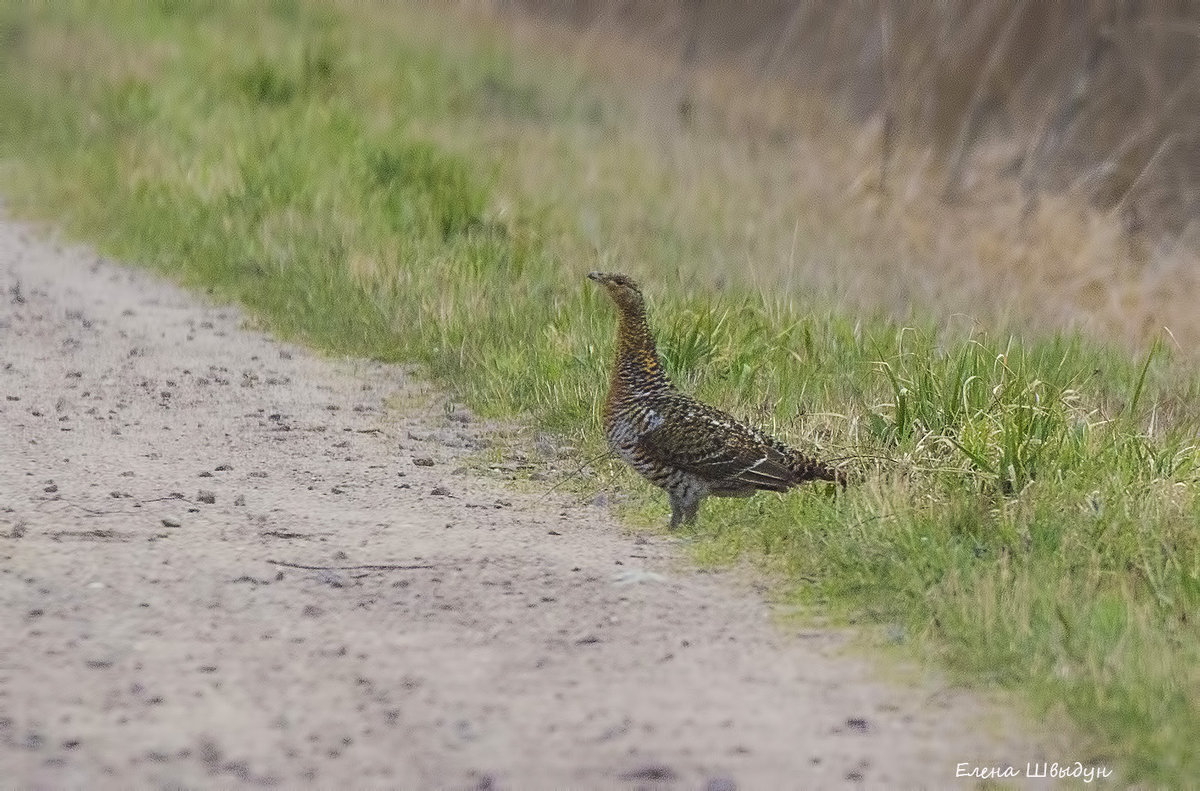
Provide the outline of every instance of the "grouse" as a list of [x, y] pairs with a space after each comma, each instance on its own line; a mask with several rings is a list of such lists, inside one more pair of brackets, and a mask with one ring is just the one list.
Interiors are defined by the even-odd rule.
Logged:
[[615, 363], [602, 415], [607, 441], [615, 453], [645, 478], [668, 493], [672, 512], [670, 528], [694, 521], [701, 501], [705, 496], [744, 497], [760, 490], [783, 492], [808, 480], [825, 480], [846, 484], [844, 474], [784, 444], [761, 431], [739, 422], [727, 413], [707, 405], [679, 391], [669, 379], [659, 357], [647, 319], [645, 302], [639, 286], [624, 274], [592, 272], [587, 277], [605, 287], [620, 312]]

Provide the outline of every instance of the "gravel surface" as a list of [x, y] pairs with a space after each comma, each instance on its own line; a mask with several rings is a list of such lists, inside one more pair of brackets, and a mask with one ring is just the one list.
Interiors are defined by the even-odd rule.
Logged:
[[1041, 751], [1012, 737], [1012, 718], [964, 691], [881, 683], [868, 663], [844, 652], [845, 634], [775, 625], [760, 595], [735, 573], [706, 573], [688, 568], [674, 539], [630, 536], [601, 507], [524, 494], [505, 485], [515, 462], [482, 464], [478, 450], [506, 440], [504, 428], [482, 424], [397, 366], [323, 358], [250, 329], [238, 309], [214, 305], [150, 275], [41, 238], [27, 226], [2, 221], [0, 241], [0, 786], [40, 788], [322, 786], [482, 789], [619, 788], [739, 789], [954, 786], [955, 765], [1037, 761]]

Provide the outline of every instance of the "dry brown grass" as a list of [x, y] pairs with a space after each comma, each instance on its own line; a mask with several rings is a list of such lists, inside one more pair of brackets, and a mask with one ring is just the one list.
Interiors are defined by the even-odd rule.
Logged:
[[[679, 246], [679, 269], [715, 278], [744, 277], [768, 287], [817, 289], [853, 308], [903, 315], [913, 309], [963, 315], [987, 324], [1010, 323], [1036, 332], [1074, 326], [1136, 349], [1166, 328], [1183, 350], [1192, 352], [1200, 339], [1200, 312], [1193, 308], [1200, 282], [1190, 235], [1131, 227], [1130, 187], [1102, 209], [1090, 184], [1030, 190], [1031, 175], [1014, 155], [1019, 140], [993, 136], [970, 141], [970, 156], [956, 156], [956, 138], [910, 135], [885, 112], [856, 122], [822, 91], [801, 89], [780, 70], [750, 70], [744, 58], [688, 56], [687, 42], [670, 44], [687, 18], [663, 14], [659, 24], [632, 36], [617, 16], [569, 20], [493, 11], [491, 17], [522, 50], [572, 56], [582, 71], [603, 81], [626, 108], [618, 122], [605, 124], [574, 173], [546, 174], [538, 164], [554, 141], [545, 132], [513, 153], [512, 175], [528, 190], [554, 184], [567, 211], [585, 212], [589, 204], [617, 205], [617, 223], [593, 232], [633, 259], [674, 233], [691, 241]], [[635, 206], [620, 210], [622, 194], [658, 194], [660, 202], [649, 215]], [[931, 75], [929, 85], [908, 87], [913, 92], [940, 90], [959, 95]]]

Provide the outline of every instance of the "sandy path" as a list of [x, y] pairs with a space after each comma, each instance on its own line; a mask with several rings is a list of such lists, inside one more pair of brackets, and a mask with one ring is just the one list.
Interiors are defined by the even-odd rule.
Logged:
[[[0, 223], [0, 777], [21, 787], [385, 786], [411, 788], [804, 788], [848, 786], [952, 786], [956, 762], [1025, 762], [1038, 756], [994, 737], [995, 719], [966, 694], [876, 684], [863, 662], [839, 656], [840, 635], [776, 628], [761, 600], [729, 575], [689, 571], [668, 538], [630, 538], [601, 509], [528, 497], [461, 467], [461, 457], [488, 441], [489, 429], [456, 412], [398, 368], [358, 361], [334, 362], [246, 329], [236, 309], [214, 306], [148, 275], [42, 241], [23, 225]], [[313, 571], [273, 565], [269, 560], [315, 565], [410, 564], [421, 568]]]

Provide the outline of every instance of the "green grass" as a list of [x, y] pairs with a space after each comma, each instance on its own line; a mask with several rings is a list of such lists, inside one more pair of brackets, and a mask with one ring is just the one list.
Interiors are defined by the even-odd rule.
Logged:
[[[843, 493], [817, 485], [788, 495], [706, 503], [695, 536], [698, 556], [709, 563], [751, 558], [779, 582], [781, 595], [840, 617], [885, 626], [883, 634], [967, 678], [1021, 690], [1039, 711], [1065, 710], [1096, 747], [1069, 760], [1120, 763], [1134, 780], [1180, 787], [1200, 769], [1200, 516], [1196, 370], [1158, 344], [1138, 360], [1078, 336], [1038, 337], [952, 330], [929, 318], [855, 317], [830, 306], [820, 295], [776, 296], [735, 283], [721, 290], [705, 288], [680, 260], [714, 241], [664, 211], [651, 148], [602, 142], [622, 125], [621, 109], [568, 70], [555, 77], [528, 53], [520, 57], [464, 23], [453, 39], [418, 10], [300, 3], [162, 2], [136, 5], [12, 4], [0, 6], [0, 179], [10, 210], [63, 224], [74, 236], [245, 306], [275, 331], [334, 353], [421, 362], [432, 377], [486, 415], [516, 416], [567, 436], [588, 455], [601, 447], [597, 418], [615, 323], [610, 306], [580, 275], [638, 257], [668, 367], [680, 385], [825, 456], [843, 458], [858, 482]], [[614, 151], [642, 175], [623, 196], [573, 194], [555, 174], [577, 169], [596, 150]], [[610, 461], [597, 469], [603, 485], [633, 493], [629, 519], [661, 525], [668, 514], [662, 496]], [[625, 227], [616, 214], [641, 209], [648, 225], [642, 238], [607, 241], [604, 229]], [[529, 141], [538, 135], [542, 172], [530, 168]]]

